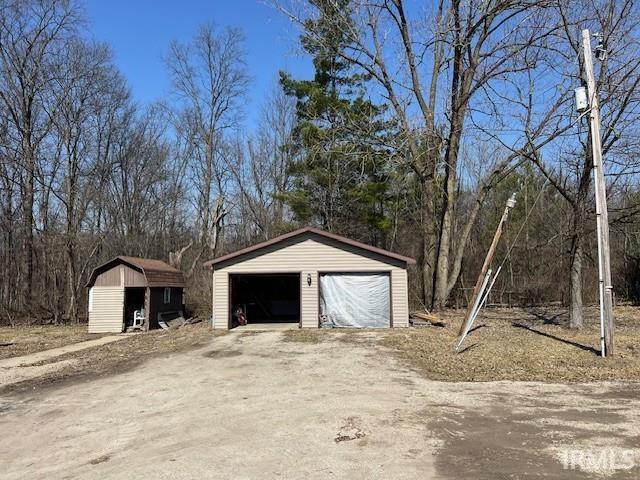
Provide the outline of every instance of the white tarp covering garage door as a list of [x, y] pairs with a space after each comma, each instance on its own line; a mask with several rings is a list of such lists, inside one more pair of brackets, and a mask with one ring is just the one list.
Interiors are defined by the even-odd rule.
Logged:
[[325, 318], [336, 327], [348, 327], [371, 328], [390, 327], [390, 277], [388, 273], [332, 273], [320, 275], [320, 309]]

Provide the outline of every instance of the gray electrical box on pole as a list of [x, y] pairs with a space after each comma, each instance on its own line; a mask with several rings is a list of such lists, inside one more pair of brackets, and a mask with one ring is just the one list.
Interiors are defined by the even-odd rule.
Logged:
[[[598, 99], [593, 69], [593, 61], [589, 29], [582, 31], [582, 40], [584, 67], [584, 73], [589, 106], [590, 134], [593, 162], [595, 185], [596, 217], [597, 221], [599, 289], [602, 356], [612, 356], [614, 351], [613, 340], [614, 319], [613, 314], [613, 298], [610, 263], [608, 213], [607, 207], [606, 190], [603, 167], [600, 125], [600, 116]], [[604, 49], [603, 45], [598, 47]]]
[[581, 113], [587, 111], [589, 107], [587, 92], [585, 87], [579, 87], [574, 90], [575, 95], [576, 107], [577, 111]]

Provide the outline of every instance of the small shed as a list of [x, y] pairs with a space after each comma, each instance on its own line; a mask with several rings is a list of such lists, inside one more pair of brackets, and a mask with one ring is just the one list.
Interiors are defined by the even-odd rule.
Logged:
[[142, 324], [141, 328], [145, 330], [158, 328], [159, 322], [178, 317], [183, 315], [183, 292], [185, 281], [183, 273], [160, 260], [123, 256], [118, 256], [93, 270], [87, 286], [89, 290], [88, 315], [88, 333], [122, 332], [133, 326], [136, 313]]
[[407, 266], [416, 262], [411, 258], [315, 228], [307, 227], [206, 262], [213, 270], [213, 328], [228, 329], [247, 323], [293, 323], [305, 328], [332, 327], [365, 327], [372, 328], [407, 327], [409, 323]]

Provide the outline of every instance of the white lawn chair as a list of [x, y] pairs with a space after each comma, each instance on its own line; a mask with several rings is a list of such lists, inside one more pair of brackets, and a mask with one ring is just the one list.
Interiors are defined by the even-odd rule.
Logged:
[[131, 327], [132, 330], [138, 329], [142, 329], [142, 327], [145, 321], [145, 314], [144, 309], [142, 309], [134, 311], [133, 323]]

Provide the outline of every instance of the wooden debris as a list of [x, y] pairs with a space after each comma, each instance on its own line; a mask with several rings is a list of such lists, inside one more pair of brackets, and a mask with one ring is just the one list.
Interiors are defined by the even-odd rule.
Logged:
[[[449, 324], [446, 321], [434, 315], [427, 312], [415, 311], [410, 314], [410, 318], [414, 319], [413, 324], [415, 326], [420, 326], [421, 323], [427, 322], [434, 326], [445, 327]], [[415, 319], [418, 319], [417, 323]]]
[[417, 328], [431, 328], [433, 325], [429, 322], [417, 319], [410, 318], [409, 322], [412, 327]]

